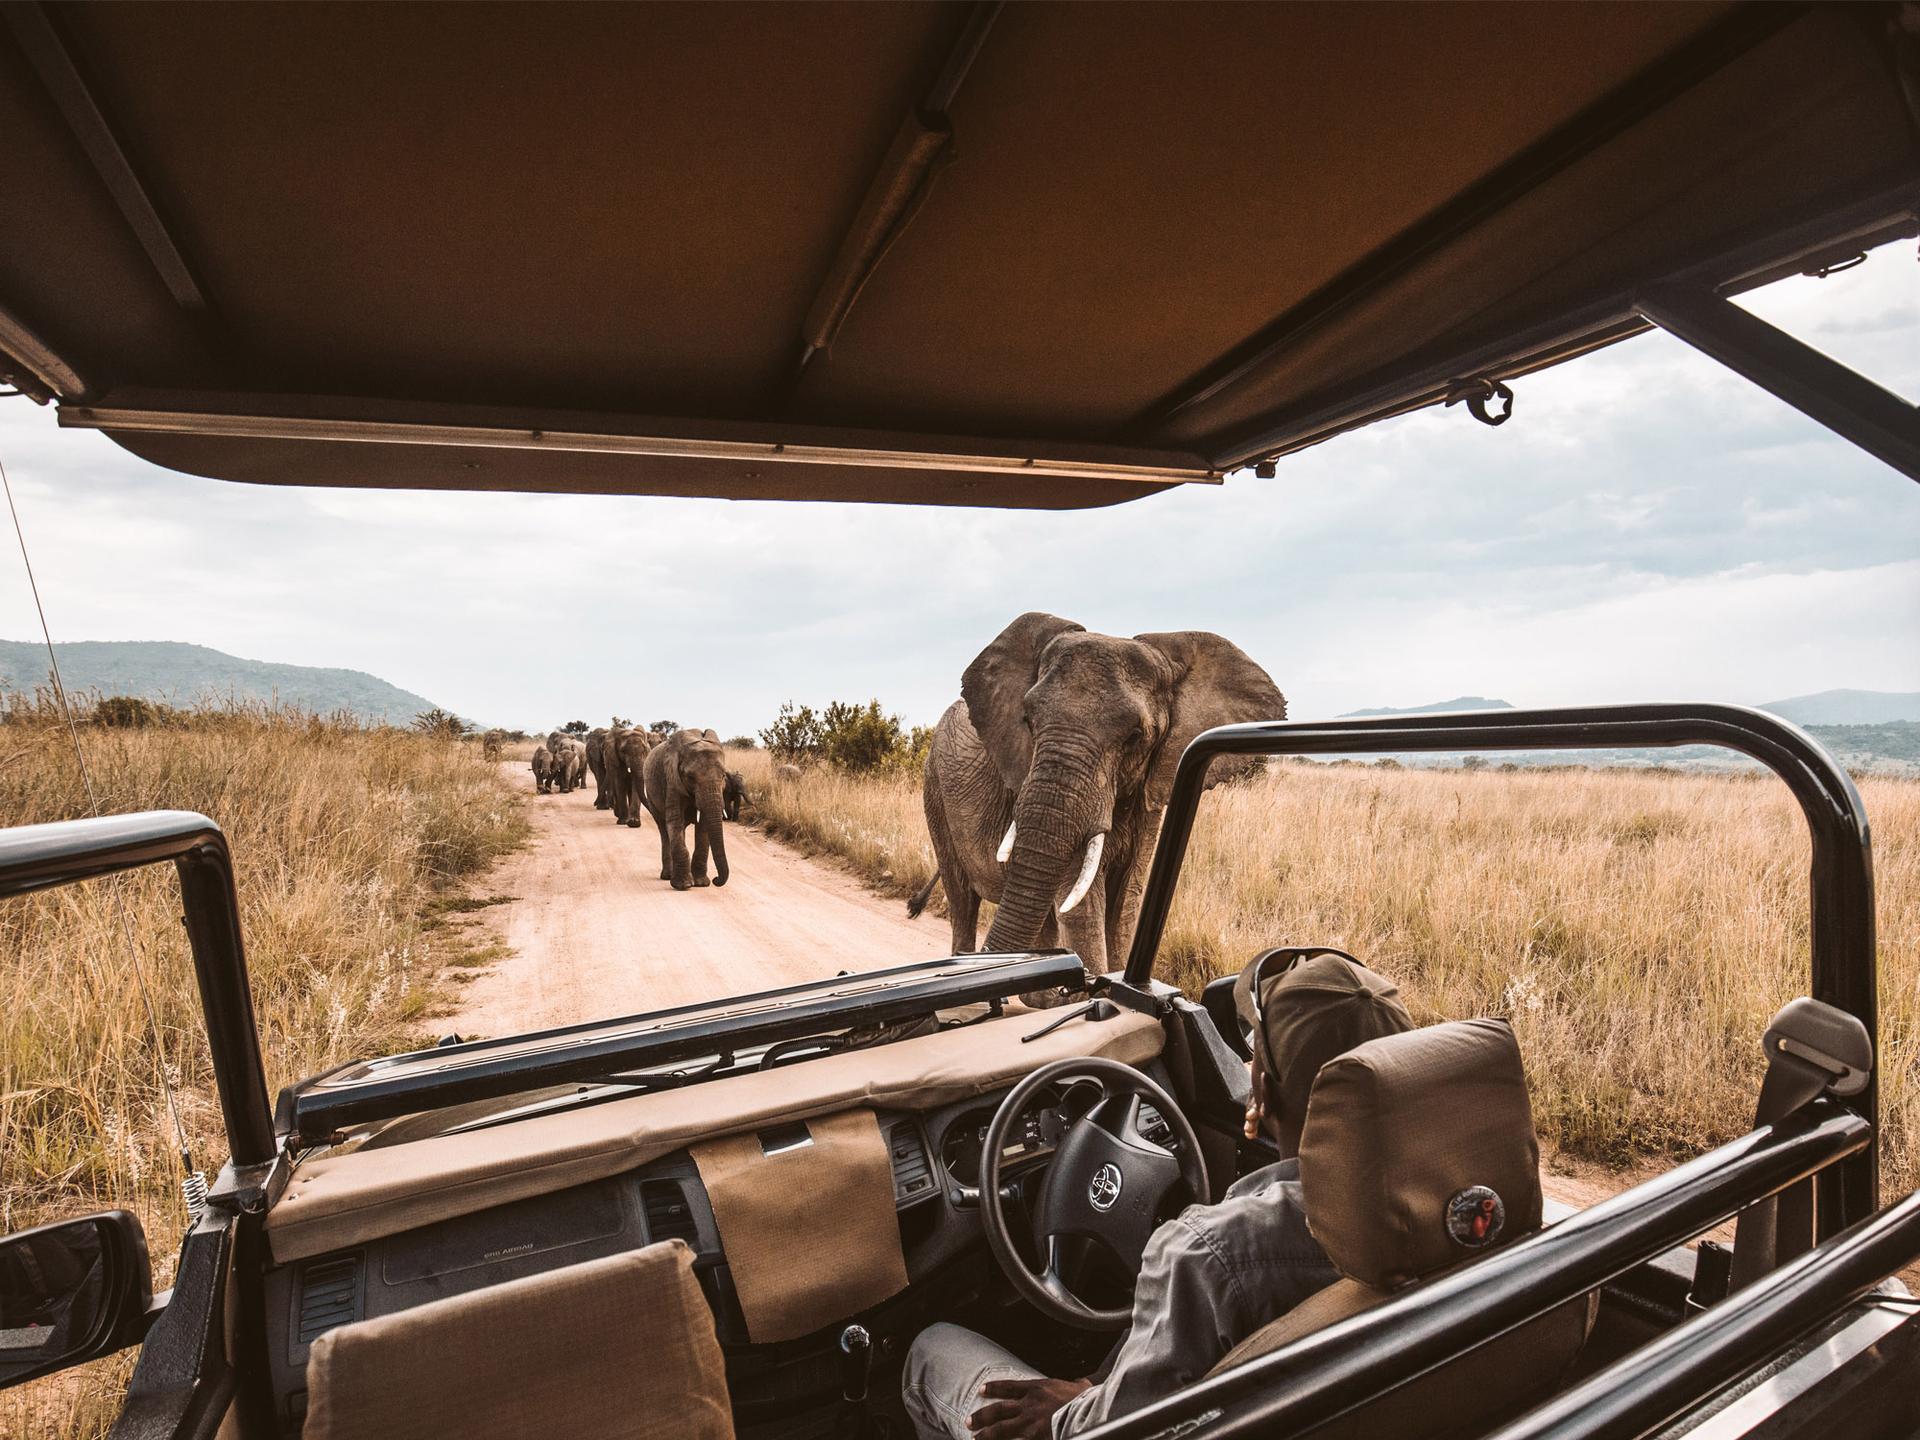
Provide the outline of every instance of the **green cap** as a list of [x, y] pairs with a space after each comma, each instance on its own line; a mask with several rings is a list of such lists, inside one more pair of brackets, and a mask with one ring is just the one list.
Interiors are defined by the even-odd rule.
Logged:
[[[1251, 1030], [1254, 1059], [1270, 1080], [1285, 1117], [1297, 1125], [1303, 1119], [1313, 1083], [1323, 1065], [1366, 1041], [1416, 1028], [1394, 984], [1342, 952], [1330, 950], [1299, 951], [1291, 964], [1282, 962], [1287, 951], [1266, 951], [1243, 970], [1234, 987], [1237, 1012]], [[1261, 993], [1256, 1004], [1254, 982], [1259, 974]]]

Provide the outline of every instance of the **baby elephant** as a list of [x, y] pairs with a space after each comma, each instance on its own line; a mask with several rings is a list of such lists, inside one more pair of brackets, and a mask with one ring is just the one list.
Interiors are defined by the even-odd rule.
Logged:
[[730, 822], [738, 821], [741, 809], [747, 796], [746, 784], [742, 775], [735, 771], [728, 771], [723, 789], [723, 806], [725, 819]]
[[[724, 887], [729, 877], [723, 822], [726, 775], [723, 747], [714, 731], [682, 729], [650, 750], [644, 760], [644, 803], [661, 835], [661, 878], [670, 880], [675, 890], [706, 886], [709, 852], [714, 866], [713, 884]], [[691, 866], [686, 851], [685, 834], [691, 823], [695, 836]]]
[[570, 793], [583, 785], [586, 771], [586, 753], [584, 745], [580, 741], [568, 740], [552, 755], [556, 782], [562, 793]]
[[554, 769], [552, 755], [543, 744], [536, 748], [531, 759], [531, 768], [536, 784], [537, 793], [551, 793], [554, 777]]

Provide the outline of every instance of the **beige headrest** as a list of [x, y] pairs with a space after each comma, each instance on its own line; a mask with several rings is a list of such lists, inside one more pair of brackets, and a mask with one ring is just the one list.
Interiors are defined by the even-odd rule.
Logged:
[[1313, 1085], [1301, 1141], [1300, 1170], [1310, 1228], [1340, 1272], [1367, 1285], [1393, 1289], [1539, 1227], [1542, 1207], [1537, 1144], [1519, 1049], [1506, 1022], [1483, 1019], [1448, 1023], [1369, 1041], [1326, 1064]]

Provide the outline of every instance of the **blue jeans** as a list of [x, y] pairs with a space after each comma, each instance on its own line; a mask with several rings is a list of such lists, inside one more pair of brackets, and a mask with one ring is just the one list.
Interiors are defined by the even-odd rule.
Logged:
[[1037, 1372], [993, 1341], [958, 1325], [935, 1323], [920, 1334], [910, 1348], [903, 1375], [903, 1401], [921, 1440], [969, 1440], [968, 1418], [983, 1402], [980, 1389], [991, 1380], [1041, 1378]]

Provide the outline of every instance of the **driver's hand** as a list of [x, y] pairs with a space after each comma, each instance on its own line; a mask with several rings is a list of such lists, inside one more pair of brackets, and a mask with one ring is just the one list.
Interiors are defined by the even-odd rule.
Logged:
[[982, 1397], [994, 1403], [983, 1404], [968, 1418], [969, 1429], [982, 1440], [1048, 1440], [1053, 1415], [1069, 1401], [1089, 1388], [1091, 1381], [1043, 1378], [1028, 1380], [993, 1380], [982, 1386]]

